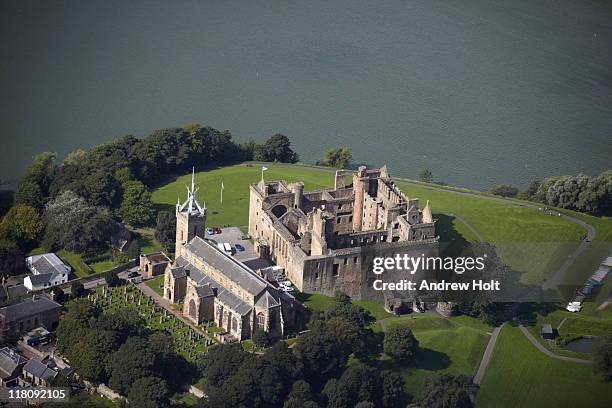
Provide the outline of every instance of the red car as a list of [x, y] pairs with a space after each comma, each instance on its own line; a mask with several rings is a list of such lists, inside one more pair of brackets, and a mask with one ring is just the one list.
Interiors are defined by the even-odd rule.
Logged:
[[221, 228], [217, 227], [212, 227], [212, 229], [215, 235], [216, 234], [221, 234], [222, 232]]

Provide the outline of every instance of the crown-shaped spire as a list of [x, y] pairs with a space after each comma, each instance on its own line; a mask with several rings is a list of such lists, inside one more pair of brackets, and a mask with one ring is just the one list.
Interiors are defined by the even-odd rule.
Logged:
[[197, 200], [196, 194], [199, 189], [195, 187], [195, 170], [196, 169], [192, 168], [192, 175], [191, 186], [186, 186], [187, 190], [187, 197], [186, 201], [182, 204], [177, 203], [178, 211], [182, 212], [186, 210], [189, 214], [196, 214], [205, 215], [206, 210], [205, 203], [202, 206]]

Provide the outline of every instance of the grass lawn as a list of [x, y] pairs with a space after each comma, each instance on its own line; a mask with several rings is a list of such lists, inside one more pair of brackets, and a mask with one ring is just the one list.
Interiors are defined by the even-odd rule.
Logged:
[[[249, 185], [261, 179], [261, 165], [253, 165], [249, 167], [242, 165], [237, 165], [196, 173], [196, 185], [199, 189], [198, 195], [200, 202], [205, 201], [208, 209], [207, 224], [211, 226], [236, 226], [243, 227], [248, 225], [249, 191]], [[334, 174], [298, 169], [293, 169], [273, 164], [266, 164], [268, 170], [264, 172], [265, 180], [271, 180], [304, 181], [306, 190], [311, 190], [323, 187], [333, 186]], [[186, 186], [191, 184], [191, 174], [188, 174], [158, 188], [152, 192], [152, 198], [158, 210], [165, 210], [174, 211], [178, 196], [182, 202], [186, 197]], [[220, 203], [220, 191], [221, 181], [224, 185], [223, 204]]]
[[[319, 294], [296, 293], [295, 296], [298, 300], [305, 304], [309, 309], [321, 312], [327, 311], [333, 300], [332, 297]], [[354, 300], [353, 303], [369, 311], [376, 320], [378, 320], [392, 316], [384, 310], [384, 305], [382, 301], [370, 300]]]
[[185, 393], [180, 396], [179, 400], [183, 403], [188, 406], [196, 406], [198, 402], [198, 398], [192, 394], [188, 393]]
[[517, 328], [508, 325], [503, 328], [481, 385], [476, 402], [476, 407], [607, 407], [612, 399], [612, 384], [600, 382], [599, 376], [593, 373], [591, 365], [567, 362], [551, 358], [538, 351]]
[[419, 397], [425, 381], [429, 377], [446, 373], [473, 375], [477, 369], [487, 344], [489, 336], [472, 327], [461, 326], [441, 317], [433, 315], [413, 315], [394, 318], [386, 321], [387, 327], [392, 327], [398, 325], [409, 326], [412, 330], [419, 342], [419, 349], [414, 359], [406, 363], [397, 363], [389, 359], [384, 359], [379, 362], [380, 369], [387, 369], [401, 373], [406, 383], [406, 391], [414, 397]]
[[132, 231], [135, 235], [138, 240], [142, 254], [146, 254], [155, 252], [162, 251], [163, 248], [161, 244], [156, 240], [154, 235], [155, 231], [153, 228], [140, 228]]
[[152, 289], [158, 294], [161, 296], [163, 296], [164, 275], [163, 274], [154, 278], [147, 281], [146, 280], [146, 285]]
[[[459, 215], [481, 234], [485, 241], [497, 244], [497, 248], [502, 258], [515, 270], [522, 273], [521, 281], [526, 284], [534, 284], [556, 272], [573, 248], [565, 244], [580, 241], [585, 232], [580, 226], [570, 221], [549, 215], [536, 209], [486, 200], [475, 197], [461, 196], [448, 192], [410, 186], [399, 186], [410, 197], [418, 197], [422, 203], [429, 200], [435, 218], [439, 218], [441, 212]], [[453, 227], [468, 241], [474, 240], [474, 235], [461, 221], [453, 219]]]
[[118, 265], [114, 261], [110, 260], [104, 260], [106, 261], [102, 261], [89, 264], [90, 267], [97, 273], [107, 271]]

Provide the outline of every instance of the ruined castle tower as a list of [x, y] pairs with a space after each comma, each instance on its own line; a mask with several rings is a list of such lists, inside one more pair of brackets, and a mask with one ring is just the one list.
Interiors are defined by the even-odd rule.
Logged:
[[203, 206], [198, 202], [196, 196], [198, 189], [195, 188], [195, 173], [193, 169], [191, 187], [187, 186], [188, 195], [186, 201], [181, 204], [177, 198], [176, 213], [176, 238], [175, 242], [176, 246], [176, 255], [179, 256], [181, 247], [196, 236], [203, 238], [205, 237], [206, 211], [205, 202]]

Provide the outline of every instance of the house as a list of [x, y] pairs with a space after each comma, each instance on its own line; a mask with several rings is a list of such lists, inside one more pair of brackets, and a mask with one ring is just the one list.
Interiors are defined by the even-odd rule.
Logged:
[[38, 386], [47, 387], [51, 386], [52, 381], [57, 377], [58, 373], [52, 360], [45, 362], [33, 358], [26, 363], [23, 367], [22, 374], [20, 381], [20, 386]]
[[54, 328], [57, 324], [62, 306], [45, 295], [33, 295], [31, 298], [25, 299], [7, 306], [0, 308], [0, 341], [5, 341], [19, 337], [21, 334], [38, 327], [43, 326], [50, 329]]
[[15, 349], [11, 347], [0, 348], [0, 387], [7, 387], [16, 386], [20, 375], [22, 374], [22, 370], [24, 366], [29, 360], [24, 357]]
[[24, 278], [24, 286], [30, 291], [35, 291], [49, 288], [67, 282], [72, 269], [65, 264], [55, 253], [47, 253], [45, 254], [31, 256], [26, 259], [26, 264], [28, 268], [32, 273]]
[[541, 328], [541, 334], [542, 338], [547, 339], [554, 339], [554, 333], [551, 324], [543, 324]]

